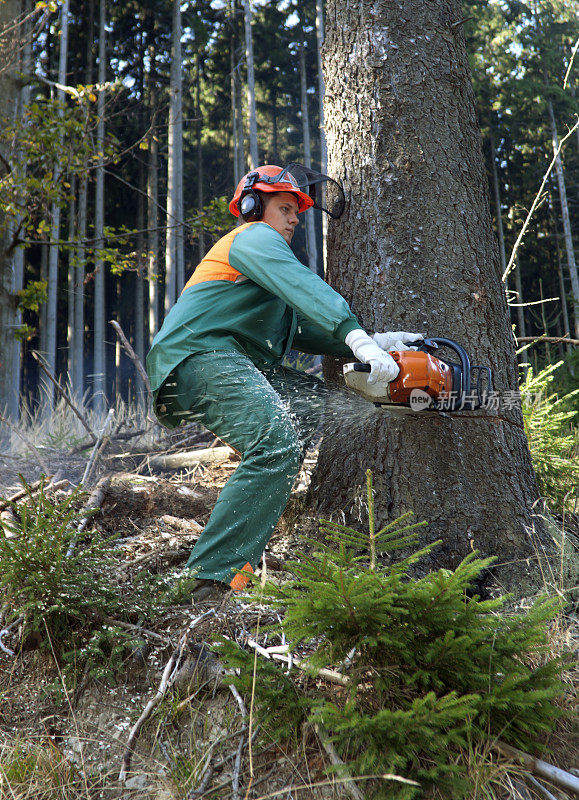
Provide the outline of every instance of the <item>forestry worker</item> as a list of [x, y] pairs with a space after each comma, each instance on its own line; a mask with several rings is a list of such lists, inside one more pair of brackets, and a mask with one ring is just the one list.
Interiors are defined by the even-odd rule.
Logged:
[[221, 492], [209, 520], [187, 563], [198, 579], [193, 591], [194, 600], [216, 599], [225, 589], [242, 590], [253, 572], [284, 509], [306, 449], [319, 424], [324, 406], [324, 381], [281, 364], [290, 349], [312, 354], [352, 355], [371, 366], [370, 381], [389, 383], [400, 371], [387, 348], [405, 349], [404, 343], [423, 337], [419, 334], [398, 332], [367, 335], [342, 296], [297, 259], [290, 247], [299, 215], [314, 205], [309, 185], [285, 169], [267, 164], [247, 174], [239, 183], [228, 209], [244, 222], [220, 239], [200, 262], [154, 340], [146, 362], [158, 419], [164, 426], [173, 427], [196, 420], [241, 454], [241, 462]]

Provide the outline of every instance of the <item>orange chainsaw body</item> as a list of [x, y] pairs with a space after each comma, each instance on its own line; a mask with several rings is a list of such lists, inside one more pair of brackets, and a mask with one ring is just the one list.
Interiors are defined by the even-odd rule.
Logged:
[[390, 353], [400, 368], [400, 372], [396, 379], [390, 383], [388, 389], [391, 403], [410, 403], [411, 393], [415, 390], [421, 390], [436, 400], [449, 395], [453, 389], [453, 372], [451, 367], [443, 361], [425, 352], [411, 350], [395, 351]]

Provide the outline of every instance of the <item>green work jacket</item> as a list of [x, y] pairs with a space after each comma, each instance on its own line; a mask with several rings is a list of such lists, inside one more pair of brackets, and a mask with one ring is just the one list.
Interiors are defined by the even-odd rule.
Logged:
[[173, 369], [189, 355], [214, 351], [232, 350], [247, 355], [259, 369], [276, 365], [291, 348], [308, 353], [344, 356], [352, 355], [344, 340], [349, 331], [362, 327], [342, 296], [298, 260], [281, 234], [265, 222], [253, 222], [236, 228], [216, 243], [199, 265], [155, 337], [147, 359], [147, 369], [154, 398]]

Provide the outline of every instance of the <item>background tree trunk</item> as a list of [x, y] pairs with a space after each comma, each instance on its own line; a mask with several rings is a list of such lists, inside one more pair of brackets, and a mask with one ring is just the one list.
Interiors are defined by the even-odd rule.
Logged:
[[[561, 208], [561, 213], [568, 270], [570, 276], [573, 298], [573, 306], [575, 338], [579, 338], [579, 276], [575, 259], [574, 246], [567, 199], [566, 186], [561, 155], [559, 152], [556, 157], [555, 168]], [[559, 146], [559, 141], [552, 101], [548, 99], [547, 103], [552, 139], [553, 152], [557, 153]]]
[[148, 136], [147, 212], [148, 234], [148, 270], [149, 316], [148, 325], [149, 331], [149, 343], [150, 345], [159, 328], [159, 229], [158, 184], [158, 136], [156, 120], [157, 110], [157, 90], [156, 47], [151, 43], [149, 50], [150, 71], [148, 76], [149, 86], [150, 124]]
[[[74, 332], [74, 323], [76, 306], [75, 287], [76, 276], [75, 261], [75, 254], [72, 246], [67, 252], [67, 262], [68, 266], [67, 281], [67, 380], [72, 382], [72, 378], [74, 367], [74, 354], [73, 350]], [[69, 242], [74, 241], [77, 236], [77, 186], [76, 175], [71, 177], [71, 193], [68, 212], [68, 234], [67, 238]]]
[[[18, 420], [20, 412], [20, 389], [22, 350], [21, 342], [14, 334], [14, 329], [22, 324], [22, 313], [14, 303], [13, 309], [14, 315], [11, 346], [12, 356], [7, 377], [11, 382], [6, 405], [6, 411], [13, 420]], [[32, 8], [30, 0], [23, 0], [21, 9], [23, 16], [20, 56], [20, 72], [26, 76], [31, 75], [33, 71], [32, 50], [32, 20], [31, 16]], [[25, 255], [25, 246], [21, 245], [13, 251], [13, 272], [12, 291], [15, 296], [24, 287]], [[25, 116], [30, 97], [30, 85], [26, 83], [20, 90], [16, 110], [17, 118], [22, 122]], [[27, 172], [26, 157], [19, 151], [17, 158], [17, 168], [21, 177], [25, 179]], [[23, 218], [17, 217], [13, 226], [15, 232], [19, 229]]]
[[[324, 119], [324, 104], [325, 88], [323, 71], [322, 66], [322, 49], [324, 41], [324, 15], [323, 0], [316, 0], [316, 32], [318, 75], [319, 126], [320, 146], [320, 168], [322, 173], [327, 174], [327, 149]], [[322, 275], [324, 271], [327, 262], [327, 237], [328, 219], [326, 214], [322, 213]], [[324, 185], [326, 184], [322, 184], [322, 192], [325, 193]]]
[[[204, 202], [203, 179], [203, 146], [202, 142], [203, 126], [203, 113], [201, 101], [201, 55], [200, 50], [202, 46], [199, 42], [195, 58], [195, 97], [197, 156], [197, 207], [200, 214], [202, 213]], [[205, 240], [203, 228], [200, 228], [198, 235], [198, 253], [199, 261], [202, 260], [205, 254]]]
[[105, 99], [106, 65], [106, 35], [105, 26], [106, 0], [100, 0], [99, 27], [98, 79], [99, 87], [97, 106], [98, 121], [97, 125], [96, 146], [99, 161], [96, 171], [95, 224], [95, 246], [94, 313], [94, 355], [93, 375], [94, 407], [103, 411], [106, 403], [106, 383], [105, 306], [105, 262], [100, 252], [104, 246], [104, 185], [105, 181], [104, 168]]
[[[306, 167], [311, 167], [311, 158], [310, 135], [305, 56], [305, 44], [304, 19], [300, 20], [302, 38], [299, 47], [302, 123], [303, 142], [304, 152], [304, 163]], [[306, 248], [308, 256], [308, 266], [315, 273], [317, 273], [317, 249], [315, 225], [315, 218], [312, 212], [306, 215], [305, 223], [306, 235]]]
[[168, 139], [167, 217], [166, 250], [165, 314], [175, 303], [183, 283], [184, 267], [182, 219], [183, 206], [182, 161], [183, 132], [182, 123], [182, 76], [181, 53], [181, 15], [179, 2], [173, 4], [173, 18], [171, 60], [170, 97]]
[[[342, 180], [347, 199], [345, 215], [329, 225], [327, 278], [349, 301], [366, 330], [414, 330], [455, 339], [467, 348], [475, 363], [490, 364], [498, 391], [517, 390], [516, 360], [490, 212], [488, 190], [458, 0], [403, 0], [395, 5], [382, 0], [369, 7], [360, 0], [328, 0], [324, 57], [326, 84], [326, 133], [330, 174]], [[519, 404], [495, 410], [449, 414], [415, 413], [400, 419], [354, 400], [351, 408], [345, 401], [328, 422], [313, 483], [313, 497], [319, 512], [355, 511], [351, 492], [363, 483], [365, 468], [374, 470], [378, 521], [382, 524], [407, 511], [428, 522], [423, 541], [443, 540], [425, 563], [428, 567], [454, 566], [473, 549], [500, 559], [494, 577], [505, 586], [522, 590], [526, 578], [534, 579], [534, 545], [526, 530], [534, 523], [541, 538], [544, 531], [530, 510], [538, 495]], [[330, 378], [337, 371], [329, 364]]]
[[[0, 413], [13, 410], [11, 363], [13, 355], [14, 329], [16, 322], [15, 269], [10, 220], [0, 213]], [[19, 52], [14, 40], [14, 35], [3, 34], [4, 30], [13, 25], [20, 11], [20, 0], [5, 0], [0, 6], [0, 51], [2, 55], [0, 62], [0, 119], [10, 118], [18, 101], [19, 88], [17, 82], [18, 60], [10, 61], [8, 54]], [[3, 178], [9, 165], [16, 169], [10, 150], [10, 142], [3, 139], [0, 127], [0, 178]]]
[[242, 113], [241, 83], [240, 74], [240, 64], [242, 57], [239, 39], [239, 32], [237, 0], [229, 0], [228, 13], [229, 25], [231, 30], [230, 39], [230, 80], [233, 151], [234, 183], [236, 187], [244, 172], [243, 118]]
[[255, 169], [259, 164], [259, 160], [257, 138], [257, 127], [255, 97], [254, 61], [253, 54], [253, 42], [251, 26], [252, 13], [251, 8], [251, 0], [243, 0], [245, 25], [246, 60], [247, 66], [247, 90], [248, 106], [249, 128], [249, 163], [250, 169]]
[[[52, 203], [51, 214], [50, 243], [48, 273], [46, 325], [47, 329], [46, 351], [45, 355], [47, 364], [50, 371], [55, 375], [57, 366], [56, 362], [58, 330], [57, 319], [57, 306], [59, 263], [59, 245], [61, 209], [59, 201]], [[61, 17], [60, 34], [58, 78], [59, 84], [65, 85], [67, 81], [68, 23], [69, 9], [69, 0], [64, 0], [60, 12]], [[52, 382], [43, 377], [44, 385], [44, 391], [48, 412], [53, 408], [55, 388]], [[53, 183], [58, 186], [62, 173], [62, 167], [58, 158], [53, 164]], [[61, 118], [64, 114], [65, 93], [60, 87], [57, 91], [57, 98], [60, 105], [58, 112]], [[62, 142], [62, 132], [58, 137]]]

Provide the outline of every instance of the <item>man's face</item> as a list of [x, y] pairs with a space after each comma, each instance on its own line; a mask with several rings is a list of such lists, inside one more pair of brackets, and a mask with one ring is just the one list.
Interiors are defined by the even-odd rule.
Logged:
[[287, 243], [291, 244], [295, 228], [299, 222], [298, 217], [298, 203], [294, 195], [290, 192], [281, 192], [272, 195], [266, 199], [265, 209], [261, 220], [267, 223], [283, 236]]

